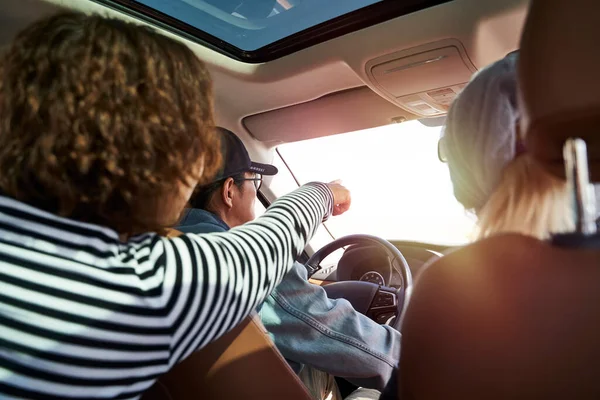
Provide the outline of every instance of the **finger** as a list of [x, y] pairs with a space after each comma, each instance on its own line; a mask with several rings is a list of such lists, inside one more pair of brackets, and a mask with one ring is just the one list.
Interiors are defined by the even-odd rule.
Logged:
[[341, 185], [342, 184], [342, 180], [341, 179], [337, 179], [335, 180], [330, 182], [330, 184], [337, 184]]
[[348, 210], [345, 210], [339, 207], [337, 207], [332, 214], [334, 216], [338, 216], [343, 214]]
[[350, 207], [350, 201], [339, 204], [334, 205], [333, 214], [335, 216], [345, 213]]
[[348, 201], [349, 202], [345, 202], [339, 205], [339, 210], [340, 208], [341, 213], [343, 213], [349, 210], [350, 206], [350, 202]]

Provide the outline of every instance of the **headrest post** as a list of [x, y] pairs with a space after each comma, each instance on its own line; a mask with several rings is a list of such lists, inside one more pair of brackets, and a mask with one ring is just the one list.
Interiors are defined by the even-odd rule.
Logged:
[[568, 190], [571, 195], [571, 205], [570, 209], [576, 231], [578, 233], [586, 236], [595, 234], [597, 230], [595, 220], [596, 210], [595, 193], [592, 185], [590, 185], [587, 152], [587, 147], [585, 141], [579, 138], [570, 138], [565, 142], [563, 150]]

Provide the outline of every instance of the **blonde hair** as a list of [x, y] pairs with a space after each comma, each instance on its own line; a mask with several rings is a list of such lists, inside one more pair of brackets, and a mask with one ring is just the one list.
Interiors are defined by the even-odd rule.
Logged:
[[546, 239], [553, 233], [560, 233], [572, 230], [573, 226], [568, 214], [569, 198], [566, 182], [549, 174], [530, 156], [526, 154], [520, 156], [509, 162], [503, 170], [501, 178], [490, 197], [483, 207], [477, 212], [478, 224], [477, 237], [482, 238], [499, 233], [518, 233], [535, 237], [539, 239]]

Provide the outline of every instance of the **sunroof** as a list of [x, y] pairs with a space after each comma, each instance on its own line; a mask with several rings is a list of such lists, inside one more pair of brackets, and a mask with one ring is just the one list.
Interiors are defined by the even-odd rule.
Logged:
[[253, 51], [309, 28], [372, 4], [380, 2], [381, 0], [228, 0], [138, 0], [143, 4], [214, 36], [244, 51]]
[[452, 0], [95, 0], [160, 24], [166, 29], [172, 30], [216, 49], [234, 58], [247, 62], [265, 62], [347, 33], [415, 11]]

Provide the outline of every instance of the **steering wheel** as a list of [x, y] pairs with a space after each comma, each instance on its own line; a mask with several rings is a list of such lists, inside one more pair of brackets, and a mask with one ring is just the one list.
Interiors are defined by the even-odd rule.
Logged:
[[413, 283], [412, 274], [406, 259], [396, 247], [386, 240], [372, 235], [357, 234], [342, 237], [324, 246], [312, 255], [306, 263], [309, 277], [321, 269], [320, 263], [329, 255], [340, 248], [350, 245], [376, 245], [383, 248], [391, 260], [392, 268], [398, 272], [402, 281], [399, 289], [376, 285], [370, 282], [356, 281], [344, 281], [332, 283], [323, 287], [331, 298], [345, 298], [350, 301], [356, 310], [381, 323], [385, 323], [395, 317], [394, 321], [391, 326], [399, 330], [401, 319], [407, 306], [412, 291]]

